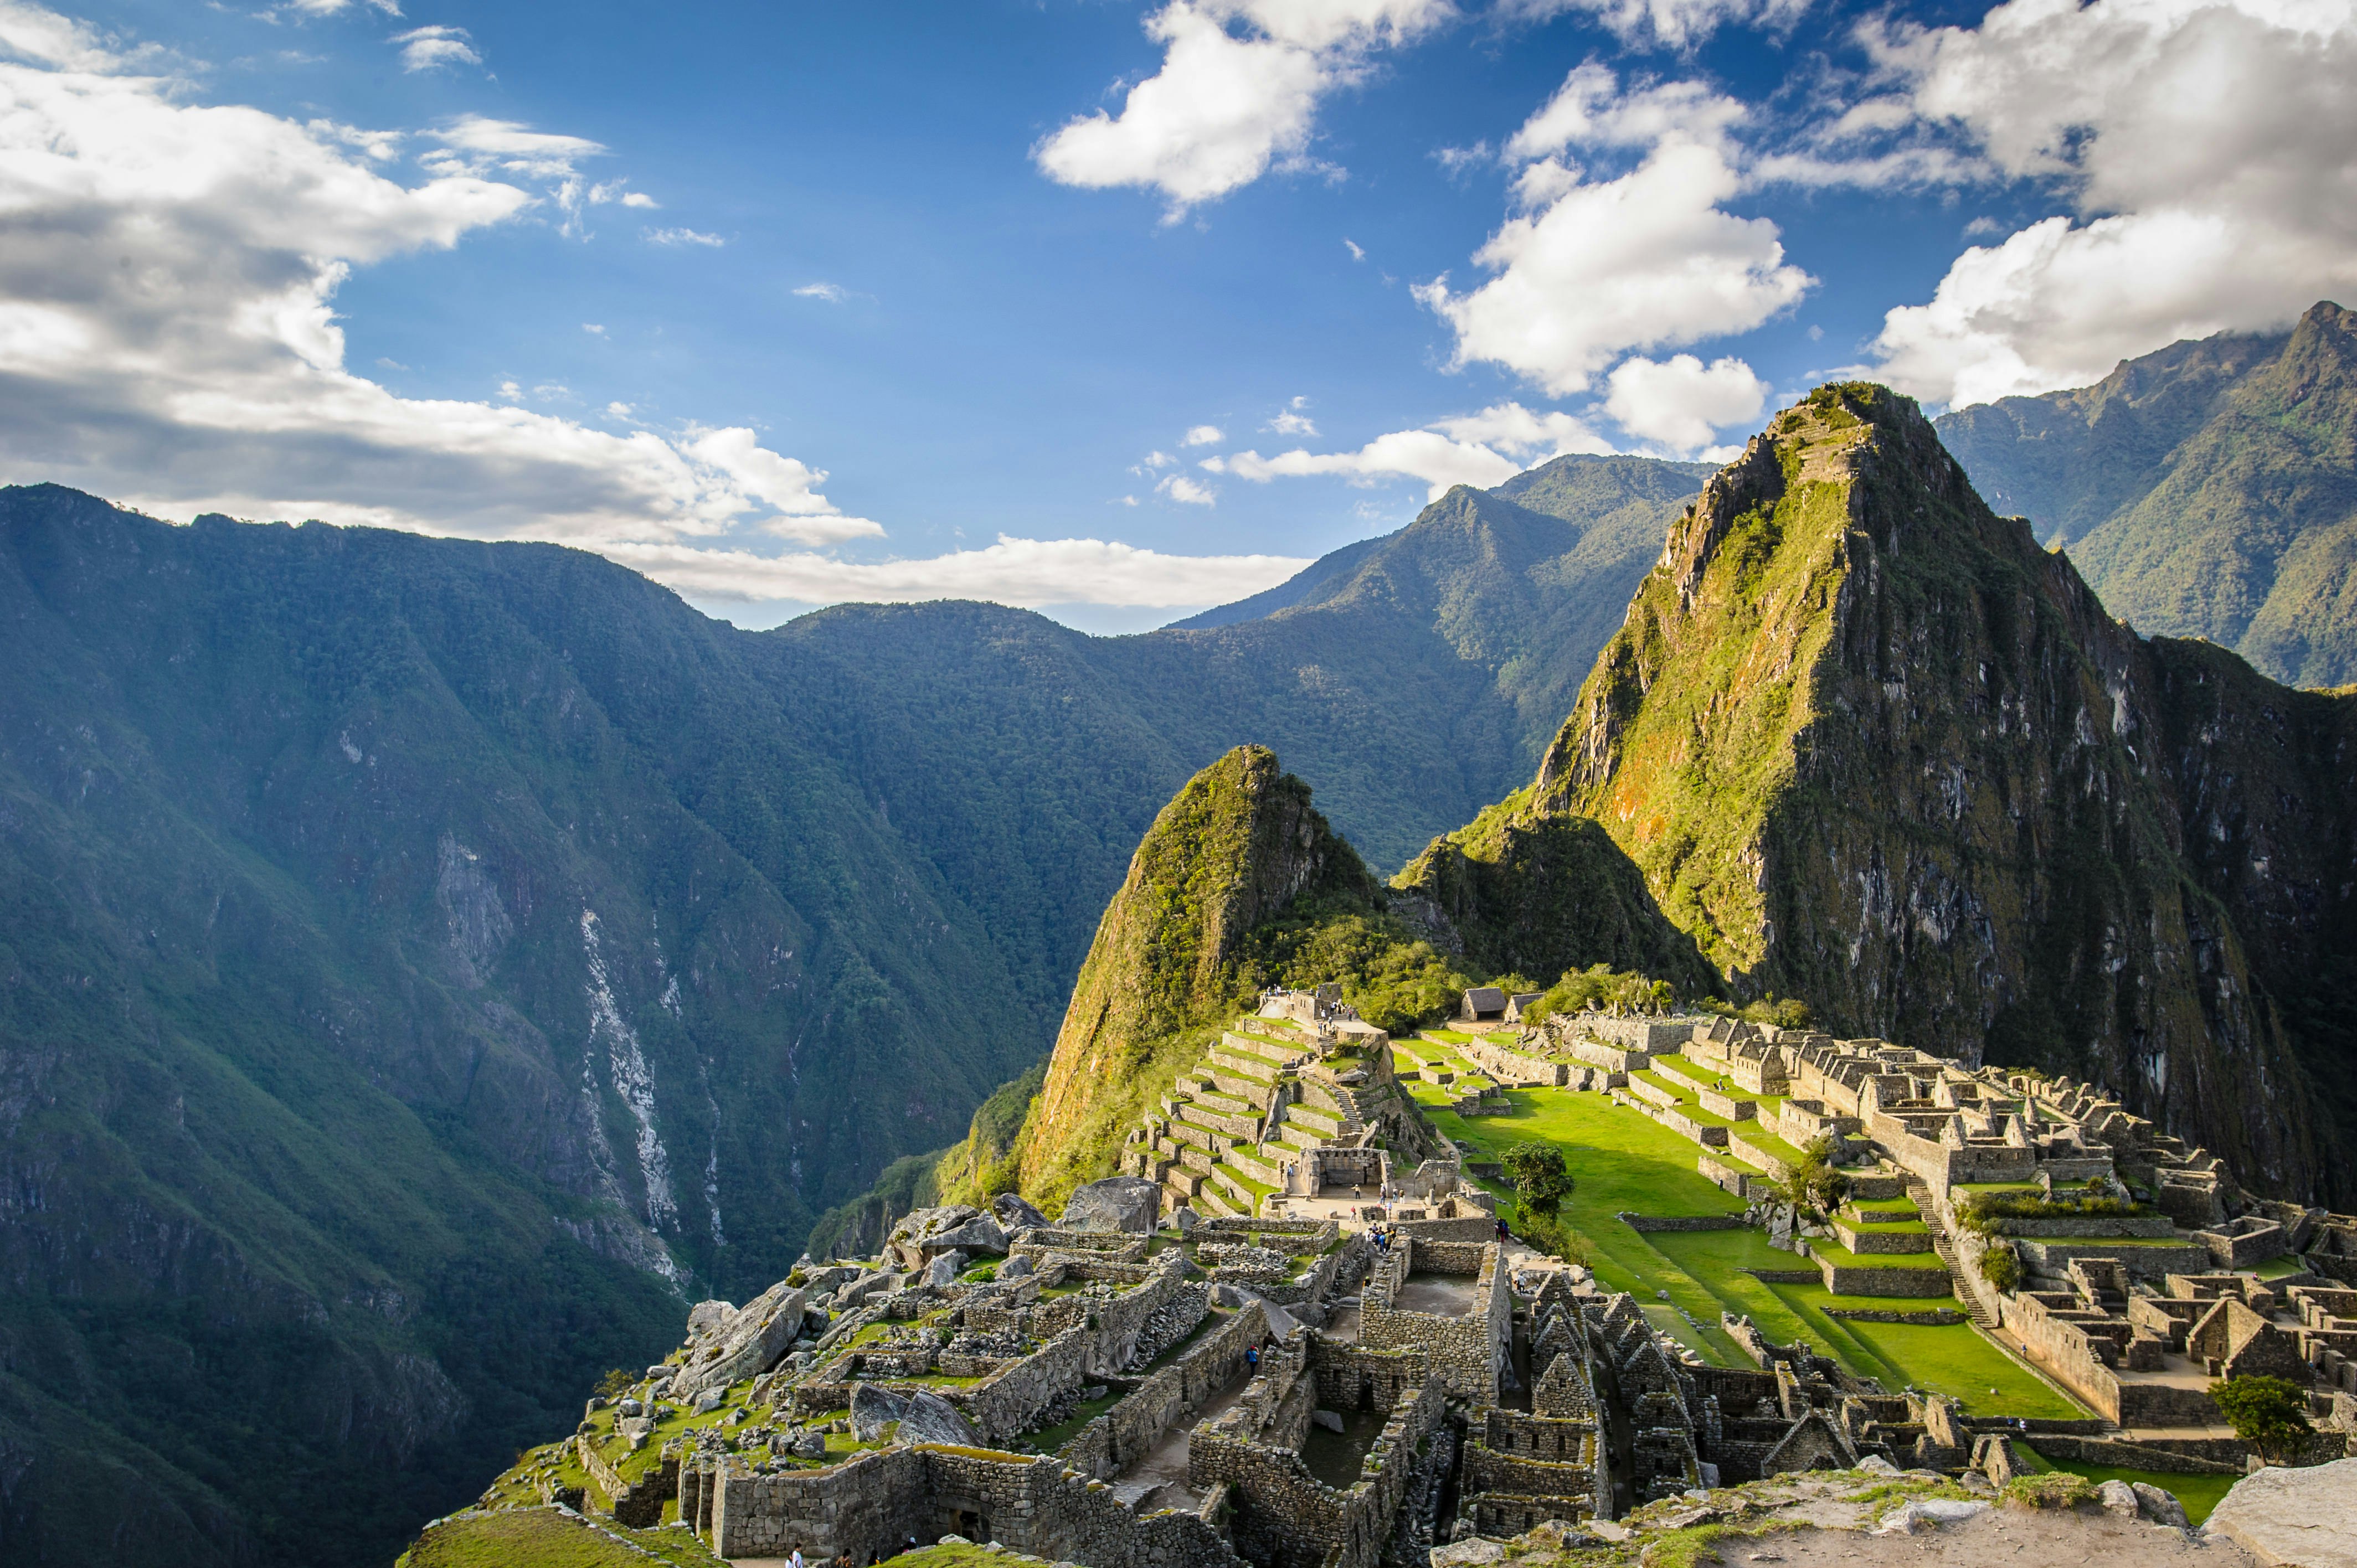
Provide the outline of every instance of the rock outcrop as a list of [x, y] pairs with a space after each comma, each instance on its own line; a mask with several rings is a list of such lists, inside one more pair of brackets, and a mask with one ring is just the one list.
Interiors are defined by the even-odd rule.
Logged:
[[1071, 1229], [1146, 1234], [1153, 1232], [1158, 1220], [1160, 1189], [1154, 1182], [1135, 1176], [1114, 1176], [1091, 1183], [1075, 1189], [1063, 1210], [1060, 1224]]
[[2215, 1506], [2204, 1528], [2207, 1535], [2233, 1541], [2265, 1564], [2296, 1565], [2299, 1568], [2357, 1568], [2357, 1457], [2316, 1466], [2265, 1468], [2244, 1478]]
[[684, 1364], [672, 1380], [670, 1398], [686, 1402], [706, 1390], [721, 1389], [766, 1370], [784, 1355], [802, 1327], [806, 1311], [807, 1291], [780, 1281], [744, 1307], [706, 1322], [705, 1327], [692, 1332], [686, 1345]]

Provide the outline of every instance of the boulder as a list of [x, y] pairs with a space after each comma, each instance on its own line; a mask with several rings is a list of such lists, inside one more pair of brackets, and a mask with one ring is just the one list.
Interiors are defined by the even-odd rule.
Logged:
[[870, 1383], [855, 1383], [849, 1409], [852, 1433], [861, 1443], [875, 1443], [883, 1436], [885, 1427], [902, 1419], [909, 1404], [907, 1397]]
[[726, 1391], [725, 1387], [715, 1386], [704, 1389], [693, 1401], [692, 1409], [698, 1414], [707, 1413], [719, 1408], [726, 1401]]
[[1201, 1218], [1190, 1207], [1183, 1205], [1175, 1210], [1171, 1218], [1172, 1225], [1183, 1238], [1190, 1235], [1201, 1223]]
[[1000, 1226], [1010, 1233], [1031, 1228], [1045, 1228], [1050, 1223], [1042, 1212], [1016, 1192], [1002, 1193], [992, 1201], [992, 1212]]
[[2233, 1541], [2266, 1564], [2299, 1564], [2303, 1568], [2357, 1568], [2357, 1457], [2319, 1466], [2264, 1468], [2239, 1480], [2216, 1507], [2204, 1528], [2205, 1535]]
[[627, 1398], [620, 1399], [616, 1407], [619, 1416], [622, 1418], [633, 1418], [640, 1416], [644, 1413], [644, 1406], [641, 1402], [634, 1398]]
[[1006, 1233], [992, 1217], [968, 1206], [952, 1205], [912, 1211], [895, 1226], [886, 1244], [886, 1255], [901, 1269], [920, 1269], [935, 1256], [951, 1251], [1006, 1252]]
[[715, 1299], [698, 1302], [692, 1307], [687, 1319], [687, 1331], [691, 1337], [711, 1331], [725, 1323], [737, 1310], [733, 1304]]
[[1246, 1299], [1243, 1293], [1232, 1284], [1225, 1283], [1216, 1283], [1210, 1288], [1210, 1300], [1213, 1305], [1232, 1309], [1241, 1306]]
[[1500, 1563], [1504, 1560], [1504, 1543], [1495, 1540], [1476, 1537], [1466, 1540], [1433, 1547], [1428, 1553], [1432, 1568], [1483, 1568], [1487, 1565]]
[[924, 1282], [930, 1285], [941, 1286], [952, 1283], [968, 1262], [965, 1252], [954, 1250], [933, 1256], [924, 1269]]
[[930, 1444], [967, 1447], [980, 1446], [980, 1436], [959, 1411], [941, 1396], [920, 1389], [910, 1395], [895, 1438], [896, 1444]]
[[801, 1330], [805, 1312], [806, 1292], [780, 1281], [715, 1327], [689, 1338], [687, 1364], [673, 1372], [670, 1397], [688, 1401], [705, 1390], [749, 1379], [768, 1369], [780, 1359]]
[[2190, 1528], [2190, 1522], [2179, 1500], [2168, 1491], [2146, 1482], [2130, 1483], [2143, 1517], [2152, 1522], [2182, 1530]]
[[1147, 1234], [1155, 1229], [1159, 1211], [1160, 1187], [1143, 1177], [1115, 1176], [1085, 1185], [1073, 1191], [1060, 1219], [1061, 1226], [1079, 1230]]
[[2113, 1517], [2132, 1520], [2137, 1518], [2141, 1511], [2138, 1497], [2127, 1483], [2115, 1479], [2103, 1481], [2098, 1489], [2100, 1506]]
[[1029, 1276], [1035, 1272], [1030, 1257], [1019, 1255], [1012, 1258], [997, 1271], [996, 1279], [1002, 1282], [1010, 1282]]
[[827, 1455], [824, 1435], [815, 1432], [803, 1432], [792, 1440], [789, 1450], [792, 1456], [804, 1459], [822, 1459]]

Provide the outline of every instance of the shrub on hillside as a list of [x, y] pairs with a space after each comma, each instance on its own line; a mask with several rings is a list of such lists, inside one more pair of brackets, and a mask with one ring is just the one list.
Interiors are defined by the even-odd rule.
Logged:
[[1505, 1151], [1501, 1163], [1526, 1214], [1552, 1216], [1559, 1211], [1562, 1199], [1574, 1190], [1574, 1182], [1560, 1149], [1549, 1143], [1518, 1143]]
[[1991, 1243], [1982, 1253], [1977, 1263], [1984, 1279], [2000, 1292], [2012, 1292], [2020, 1286], [2022, 1273], [2018, 1253], [2009, 1242], [1999, 1241]]

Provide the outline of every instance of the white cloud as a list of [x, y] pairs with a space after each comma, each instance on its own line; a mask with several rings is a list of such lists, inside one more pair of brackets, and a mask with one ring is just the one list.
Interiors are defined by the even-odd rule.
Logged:
[[606, 406], [605, 412], [608, 417], [622, 421], [629, 421], [634, 419], [634, 410], [631, 404], [619, 401], [611, 401]]
[[1302, 437], [1316, 437], [1318, 433], [1314, 422], [1306, 414], [1288, 409], [1275, 415], [1263, 428], [1276, 435]]
[[607, 335], [607, 329], [602, 324], [582, 323], [582, 328], [585, 332], [592, 335], [603, 337]]
[[1596, 16], [1628, 43], [1655, 41], [1674, 48], [1685, 48], [1705, 39], [1723, 26], [1750, 26], [1774, 30], [1789, 28], [1808, 7], [1809, 0], [1501, 0], [1500, 14], [1511, 20], [1540, 21], [1577, 10]]
[[1361, 77], [1372, 50], [1413, 40], [1456, 14], [1448, 0], [1171, 0], [1145, 21], [1148, 35], [1166, 48], [1160, 71], [1129, 88], [1118, 117], [1102, 111], [1072, 121], [1036, 145], [1032, 156], [1042, 171], [1060, 183], [1084, 188], [1144, 187], [1159, 189], [1169, 201], [1166, 222], [1260, 177], [1272, 166], [1311, 166], [1308, 150], [1318, 100]]
[[821, 281], [796, 287], [791, 291], [796, 296], [819, 299], [833, 304], [840, 304], [848, 297], [848, 292], [840, 285], [828, 282]]
[[1192, 446], [1216, 444], [1224, 440], [1224, 434], [1219, 427], [1206, 424], [1189, 427], [1185, 433], [1179, 444], [1183, 446]]
[[1194, 606], [1233, 601], [1282, 583], [1312, 563], [1308, 559], [1270, 555], [1186, 556], [1095, 539], [1031, 540], [1000, 534], [994, 545], [923, 559], [863, 564], [802, 553], [772, 557], [742, 551], [655, 545], [615, 546], [605, 553], [683, 593], [721, 601], [782, 599], [821, 604], [849, 600], [899, 602], [964, 596], [1026, 607], [1073, 603], [1147, 607]]
[[[1813, 280], [1786, 263], [1774, 223], [1723, 210], [1745, 185], [1728, 134], [1746, 115], [1742, 106], [1694, 82], [1674, 82], [1621, 93], [1611, 72], [1590, 63], [1578, 68], [1507, 145], [1510, 156], [1529, 160], [1515, 184], [1523, 212], [1508, 220], [1473, 257], [1497, 275], [1467, 294], [1451, 293], [1445, 276], [1417, 288], [1415, 295], [1455, 328], [1455, 364], [1494, 360], [1558, 396], [1587, 390], [1598, 371], [1627, 349], [1681, 345], [1755, 328], [1797, 300]], [[1594, 179], [1561, 156], [1575, 146], [1647, 148], [1640, 164], [1616, 178]]]
[[1315, 454], [1300, 449], [1265, 457], [1254, 450], [1204, 460], [1202, 467], [1255, 483], [1283, 477], [1340, 476], [1362, 485], [1402, 476], [1425, 481], [1429, 499], [1437, 499], [1455, 484], [1493, 488], [1538, 460], [1568, 452], [1611, 452], [1612, 447], [1578, 418], [1558, 412], [1536, 413], [1512, 402], [1419, 429], [1384, 434], [1354, 452]]
[[416, 72], [448, 67], [482, 64], [482, 58], [470, 44], [470, 35], [467, 28], [433, 24], [393, 36], [391, 41], [400, 46], [404, 71]]
[[1364, 262], [1366, 252], [1350, 238], [1346, 237], [1341, 241], [1354, 262]]
[[[200, 105], [178, 81], [137, 74], [74, 24], [25, 5], [0, 5], [0, 99], [11, 107], [0, 120], [0, 467], [11, 479], [57, 479], [164, 514], [215, 510], [237, 515], [366, 522], [480, 537], [532, 537], [597, 546], [720, 536], [775, 511], [801, 520], [833, 517], [808, 470], [752, 443], [598, 430], [522, 406], [527, 377], [505, 378], [496, 401], [401, 398], [350, 369], [333, 296], [354, 267], [439, 248], [556, 201], [576, 161], [600, 151], [595, 143], [474, 117], [441, 128], [407, 185], [350, 137], [246, 107]], [[802, 532], [848, 529], [850, 521], [802, 521]]]
[[323, 16], [339, 14], [346, 10], [364, 7], [375, 9], [385, 15], [398, 16], [401, 13], [397, 0], [286, 0], [285, 8], [307, 15]]
[[1604, 407], [1611, 418], [1632, 435], [1684, 455], [1709, 446], [1717, 429], [1755, 420], [1765, 405], [1770, 389], [1740, 359], [1721, 358], [1706, 366], [1696, 356], [1680, 353], [1663, 362], [1632, 356], [1611, 371]]
[[408, 371], [411, 367], [392, 358], [380, 356], [375, 362], [380, 368], [396, 371]]
[[1156, 491], [1179, 503], [1210, 507], [1217, 503], [1217, 492], [1185, 475], [1172, 474], [1164, 477], [1156, 486]]
[[660, 204], [651, 196], [643, 192], [632, 191], [620, 197], [621, 204], [627, 208], [644, 209], [656, 209]]
[[[726, 244], [725, 238], [683, 227], [666, 227], [643, 231], [645, 239], [653, 243], [672, 247], [689, 245], [717, 248]], [[797, 293], [806, 292], [798, 288]]]
[[2357, 289], [2357, 16], [2352, 0], [2115, 0], [2082, 6], [2048, 0], [2017, 0], [1989, 11], [1975, 27], [1895, 32], [1878, 39], [1881, 60], [1922, 122], [1960, 129], [2005, 176], [2050, 186], [2071, 209], [1959, 256], [1928, 304], [1892, 310], [1876, 347], [1883, 375], [1930, 400], [1961, 403], [2093, 381], [2121, 360], [2184, 338], [2279, 325], [2314, 301]]

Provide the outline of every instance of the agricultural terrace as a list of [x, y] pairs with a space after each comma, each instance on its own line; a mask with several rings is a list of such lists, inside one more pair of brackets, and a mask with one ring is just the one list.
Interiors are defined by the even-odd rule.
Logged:
[[[1601, 1093], [1547, 1089], [1508, 1090], [1508, 1112], [1465, 1118], [1449, 1108], [1462, 1090], [1420, 1081], [1404, 1065], [1401, 1079], [1438, 1131], [1473, 1151], [1469, 1162], [1495, 1162], [1512, 1143], [1541, 1140], [1561, 1147], [1577, 1185], [1561, 1215], [1578, 1255], [1606, 1289], [1633, 1293], [1654, 1325], [1719, 1366], [1751, 1365], [1718, 1326], [1720, 1313], [1746, 1314], [1774, 1341], [1805, 1338], [1858, 1375], [1878, 1378], [1893, 1391], [1911, 1387], [1954, 1397], [1967, 1413], [2081, 1419], [2088, 1412], [1968, 1324], [1944, 1326], [1863, 1322], [1829, 1317], [1827, 1309], [1880, 1309], [1934, 1305], [1899, 1298], [1835, 1296], [1819, 1283], [1766, 1283], [1747, 1271], [1806, 1272], [1808, 1261], [1773, 1248], [1762, 1230], [1639, 1233], [1616, 1217], [1623, 1211], [1662, 1217], [1741, 1214], [1747, 1206], [1698, 1173], [1696, 1144]], [[1511, 1191], [1494, 1177], [1484, 1184], [1508, 1198]]]

